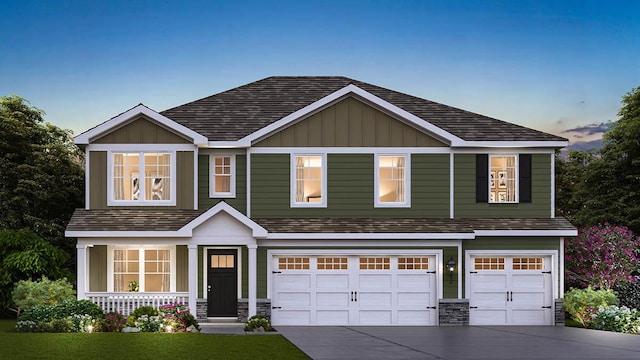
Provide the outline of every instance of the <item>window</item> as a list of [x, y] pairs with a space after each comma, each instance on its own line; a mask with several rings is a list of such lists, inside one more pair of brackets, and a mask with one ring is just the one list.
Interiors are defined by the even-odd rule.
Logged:
[[292, 184], [291, 207], [311, 206], [322, 207], [326, 207], [326, 159], [325, 155], [293, 155], [292, 160], [291, 182]]
[[348, 269], [348, 259], [345, 257], [334, 257], [336, 258], [328, 257], [318, 257], [317, 260], [317, 270], [344, 270]]
[[474, 258], [474, 270], [505, 270], [505, 258], [499, 257], [489, 257], [485, 258]]
[[410, 205], [409, 161], [407, 155], [377, 155], [375, 159], [376, 167], [375, 180], [376, 178], [375, 201], [376, 207], [406, 207]]
[[490, 168], [489, 185], [490, 189], [489, 200], [490, 203], [512, 203], [518, 201], [517, 192], [517, 156], [513, 155], [501, 156], [490, 156]]
[[235, 181], [235, 155], [211, 155], [210, 170], [210, 197], [214, 198], [227, 197], [235, 197], [236, 186]]
[[531, 258], [513, 258], [513, 262], [512, 266], [513, 270], [543, 270], [544, 265], [542, 257], [535, 257]]
[[156, 204], [175, 205], [175, 162], [171, 152], [113, 152], [111, 158], [110, 193], [108, 205], [143, 205]]
[[309, 270], [309, 257], [282, 257], [278, 259], [278, 270]]
[[359, 260], [359, 265], [360, 270], [390, 270], [390, 257], [361, 257]]
[[398, 270], [429, 270], [429, 257], [398, 257]]
[[142, 249], [122, 248], [113, 250], [113, 274], [112, 278], [113, 282], [113, 291], [118, 292], [128, 292], [132, 290], [132, 283], [137, 282], [140, 292], [170, 292], [172, 287], [172, 252], [169, 248], [159, 249]]

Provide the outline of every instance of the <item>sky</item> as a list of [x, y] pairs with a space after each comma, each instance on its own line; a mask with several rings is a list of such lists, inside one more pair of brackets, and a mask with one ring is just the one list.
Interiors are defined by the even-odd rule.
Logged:
[[567, 137], [573, 142], [584, 142], [599, 138], [610, 120], [616, 120], [622, 96], [640, 85], [640, 1], [398, 1], [138, 1], [0, 0], [3, 13], [0, 23], [0, 97], [16, 93], [47, 113], [44, 120], [78, 134], [142, 102], [157, 112], [273, 75], [341, 75], [518, 124]]

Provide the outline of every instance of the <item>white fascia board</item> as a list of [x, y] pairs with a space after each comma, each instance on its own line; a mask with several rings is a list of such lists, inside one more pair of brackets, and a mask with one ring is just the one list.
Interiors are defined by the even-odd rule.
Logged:
[[141, 114], [146, 116], [174, 131], [187, 137], [192, 139], [193, 143], [199, 145], [208, 145], [208, 139], [200, 134], [180, 124], [141, 104], [85, 132], [75, 137], [74, 142], [79, 145], [88, 144], [97, 137], [107, 132], [120, 126], [134, 117]]
[[223, 200], [181, 228], [179, 232], [188, 232], [191, 234], [193, 230], [200, 225], [213, 217], [220, 212], [224, 211], [238, 221], [252, 230], [253, 237], [258, 238], [263, 238], [267, 237], [267, 230], [247, 217], [243, 214], [225, 202]]
[[209, 141], [207, 146], [210, 148], [220, 148], [224, 149], [243, 148], [248, 148], [251, 146], [251, 142], [243, 139], [236, 141]]
[[525, 148], [529, 147], [536, 148], [544, 147], [551, 148], [563, 148], [568, 146], [568, 141], [466, 141], [462, 140], [459, 142], [452, 142], [451, 147], [468, 147], [491, 148]]
[[474, 232], [476, 237], [503, 237], [507, 236], [514, 237], [564, 237], [577, 236], [578, 233], [577, 230], [475, 230]]
[[350, 250], [332, 249], [330, 248], [352, 247], [359, 248], [382, 247], [396, 248], [401, 247], [430, 247], [434, 248], [438, 247], [451, 246], [461, 247], [462, 240], [404, 240], [394, 239], [367, 241], [367, 239], [363, 240], [346, 240], [342, 239], [336, 240], [304, 240], [300, 241], [284, 240], [274, 240], [267, 239], [258, 241], [259, 247], [292, 247], [290, 246], [309, 248], [315, 248], [322, 247], [323, 251], [315, 249], [311, 250], [281, 250], [273, 249], [268, 251], [279, 254], [285, 254], [306, 253], [312, 251], [318, 253], [332, 254], [337, 253], [368, 253], [372, 252], [383, 253], [405, 253], [410, 254], [416, 252], [426, 253], [433, 250], [429, 249], [421, 250], [396, 250], [392, 249], [368, 250]]
[[131, 238], [138, 237], [147, 238], [151, 237], [174, 238], [187, 238], [192, 236], [191, 232], [184, 232], [180, 230], [178, 231], [65, 231], [65, 237], [100, 238], [110, 237], [111, 238]]
[[417, 240], [448, 240], [475, 239], [475, 233], [269, 233], [266, 239], [273, 240], [321, 240], [344, 239], [371, 240], [385, 240], [394, 239]]
[[241, 142], [247, 141], [252, 142], [279, 130], [287, 126], [293, 122], [351, 93], [356, 95], [412, 123], [416, 126], [452, 143], [462, 143], [464, 140], [400, 108], [358, 87], [351, 84], [310, 104], [259, 130], [239, 140]]

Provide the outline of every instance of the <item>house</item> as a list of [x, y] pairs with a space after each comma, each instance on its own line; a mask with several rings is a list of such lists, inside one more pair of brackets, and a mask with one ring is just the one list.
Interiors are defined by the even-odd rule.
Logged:
[[92, 300], [106, 309], [127, 313], [139, 305], [184, 301], [200, 320], [226, 318], [243, 320], [257, 313], [270, 316], [274, 325], [550, 325], [563, 323], [563, 238], [578, 234], [569, 221], [554, 216], [554, 150], [567, 146], [566, 139], [344, 77], [270, 77], [157, 113], [141, 104], [77, 136], [74, 141], [86, 151], [86, 207], [75, 212], [66, 230], [66, 237], [77, 238], [78, 298]]

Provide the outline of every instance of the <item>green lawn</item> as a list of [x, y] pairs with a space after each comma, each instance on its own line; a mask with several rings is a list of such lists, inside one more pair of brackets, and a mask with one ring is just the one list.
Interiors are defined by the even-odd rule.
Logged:
[[15, 321], [0, 320], [0, 358], [4, 360], [15, 359], [173, 359], [309, 359], [306, 355], [280, 335], [228, 335], [131, 333], [96, 333], [92, 334], [72, 333], [59, 334], [41, 333], [15, 333]]

